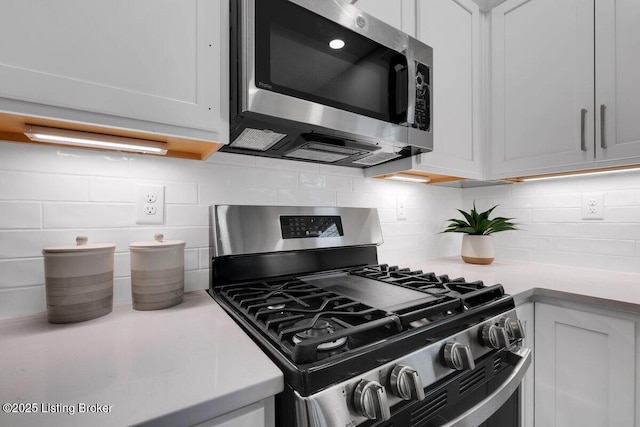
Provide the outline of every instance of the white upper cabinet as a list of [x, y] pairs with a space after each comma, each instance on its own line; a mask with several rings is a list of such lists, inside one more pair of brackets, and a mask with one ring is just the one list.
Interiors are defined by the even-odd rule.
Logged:
[[216, 0], [114, 0], [102, 2], [79, 0], [8, 0], [3, 2], [0, 30], [0, 39], [7, 41], [0, 46], [0, 111], [20, 115], [33, 116], [224, 143], [228, 138], [227, 99], [228, 5]]
[[392, 1], [386, 0], [360, 0], [354, 5], [358, 8], [370, 14], [392, 26], [403, 31], [408, 34], [415, 36], [415, 0], [396, 0]]
[[491, 175], [495, 178], [537, 174], [593, 166], [594, 154], [594, 97], [593, 2], [581, 0], [511, 0], [491, 10]]
[[640, 36], [638, 21], [640, 2], [633, 0], [568, 0], [560, 2], [552, 0], [510, 0], [491, 11], [491, 178], [499, 178], [571, 171], [600, 167], [640, 163], [640, 80], [640, 49], [636, 46]]
[[482, 171], [481, 153], [480, 102], [481, 94], [480, 85], [480, 12], [477, 4], [470, 0], [430, 0], [417, 2], [418, 30], [418, 38], [429, 45], [434, 49], [433, 91], [434, 105], [434, 151], [420, 155], [419, 164], [424, 169], [442, 174], [481, 179]]
[[[433, 48], [433, 81], [434, 151], [409, 159], [403, 159], [364, 170], [366, 176], [384, 176], [398, 172], [427, 176], [434, 182], [450, 180], [450, 177], [473, 178], [478, 179], [482, 177], [481, 92], [481, 14], [477, 4], [470, 0], [434, 0], [424, 1], [414, 0], [416, 23], [416, 37]], [[378, 3], [386, 3], [389, 17], [399, 15], [397, 3], [385, 0]], [[403, 2], [402, 10], [409, 10], [408, 6]], [[365, 0], [360, 0], [357, 5], [366, 4]]]
[[597, 0], [595, 4], [596, 10], [596, 112], [599, 118], [596, 122], [596, 145], [598, 166], [608, 166], [626, 163], [640, 163], [640, 48], [637, 44], [640, 40], [640, 2], [636, 0]]

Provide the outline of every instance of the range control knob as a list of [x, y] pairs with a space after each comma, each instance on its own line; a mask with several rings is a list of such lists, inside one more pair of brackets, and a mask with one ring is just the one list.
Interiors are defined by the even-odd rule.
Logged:
[[354, 392], [354, 406], [358, 414], [370, 419], [379, 420], [388, 420], [390, 417], [390, 409], [384, 387], [375, 381], [361, 380]]
[[449, 342], [445, 344], [443, 352], [446, 365], [451, 368], [460, 371], [470, 369], [474, 369], [475, 367], [474, 359], [469, 346], [461, 344], [457, 342]]
[[511, 339], [520, 339], [525, 337], [524, 329], [521, 323], [518, 319], [514, 319], [505, 317], [498, 320], [498, 326], [504, 327], [508, 334]]
[[390, 377], [390, 382], [392, 393], [404, 400], [423, 400], [425, 395], [421, 379], [417, 371], [405, 365], [397, 365], [392, 371]]
[[481, 340], [484, 345], [495, 349], [499, 349], [508, 347], [509, 343], [509, 337], [506, 328], [498, 326], [492, 324], [488, 324], [483, 326], [481, 333]]

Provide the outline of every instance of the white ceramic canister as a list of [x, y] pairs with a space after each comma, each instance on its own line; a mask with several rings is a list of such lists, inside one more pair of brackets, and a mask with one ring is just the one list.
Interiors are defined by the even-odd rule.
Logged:
[[56, 246], [48, 247], [43, 249], [48, 320], [51, 323], [70, 323], [83, 321], [96, 318], [111, 313], [113, 305], [113, 272], [115, 244], [109, 243], [95, 243], [89, 244], [86, 236], [77, 236], [76, 245]]
[[179, 304], [183, 301], [184, 287], [184, 252], [185, 242], [178, 240], [164, 240], [163, 234], [156, 234], [153, 241], [131, 243], [129, 246], [130, 250], [131, 270], [131, 281], [133, 308], [137, 310], [154, 310], [166, 308]]

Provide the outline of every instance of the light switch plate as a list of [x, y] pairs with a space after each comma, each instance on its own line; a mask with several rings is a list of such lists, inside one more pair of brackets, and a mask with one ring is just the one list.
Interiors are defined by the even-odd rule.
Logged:
[[397, 220], [406, 220], [407, 218], [406, 205], [406, 201], [404, 197], [398, 197], [397, 200]]

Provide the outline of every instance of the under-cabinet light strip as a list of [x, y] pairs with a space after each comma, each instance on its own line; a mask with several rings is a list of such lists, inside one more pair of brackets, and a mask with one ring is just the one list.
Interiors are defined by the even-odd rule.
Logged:
[[151, 154], [165, 155], [167, 152], [166, 143], [125, 137], [62, 129], [31, 125], [26, 125], [24, 134], [33, 141], [75, 146], [97, 148]]
[[618, 169], [613, 169], [597, 171], [571, 173], [562, 175], [538, 176], [528, 177], [520, 179], [520, 181], [526, 182], [546, 180], [565, 178], [580, 177], [601, 175], [618, 173], [627, 172], [640, 171], [640, 166], [636, 166], [634, 167], [630, 167]]
[[397, 174], [386, 176], [385, 179], [395, 180], [409, 182], [422, 183], [426, 183], [430, 182], [430, 178], [428, 177], [423, 177], [412, 175], [397, 173]]

